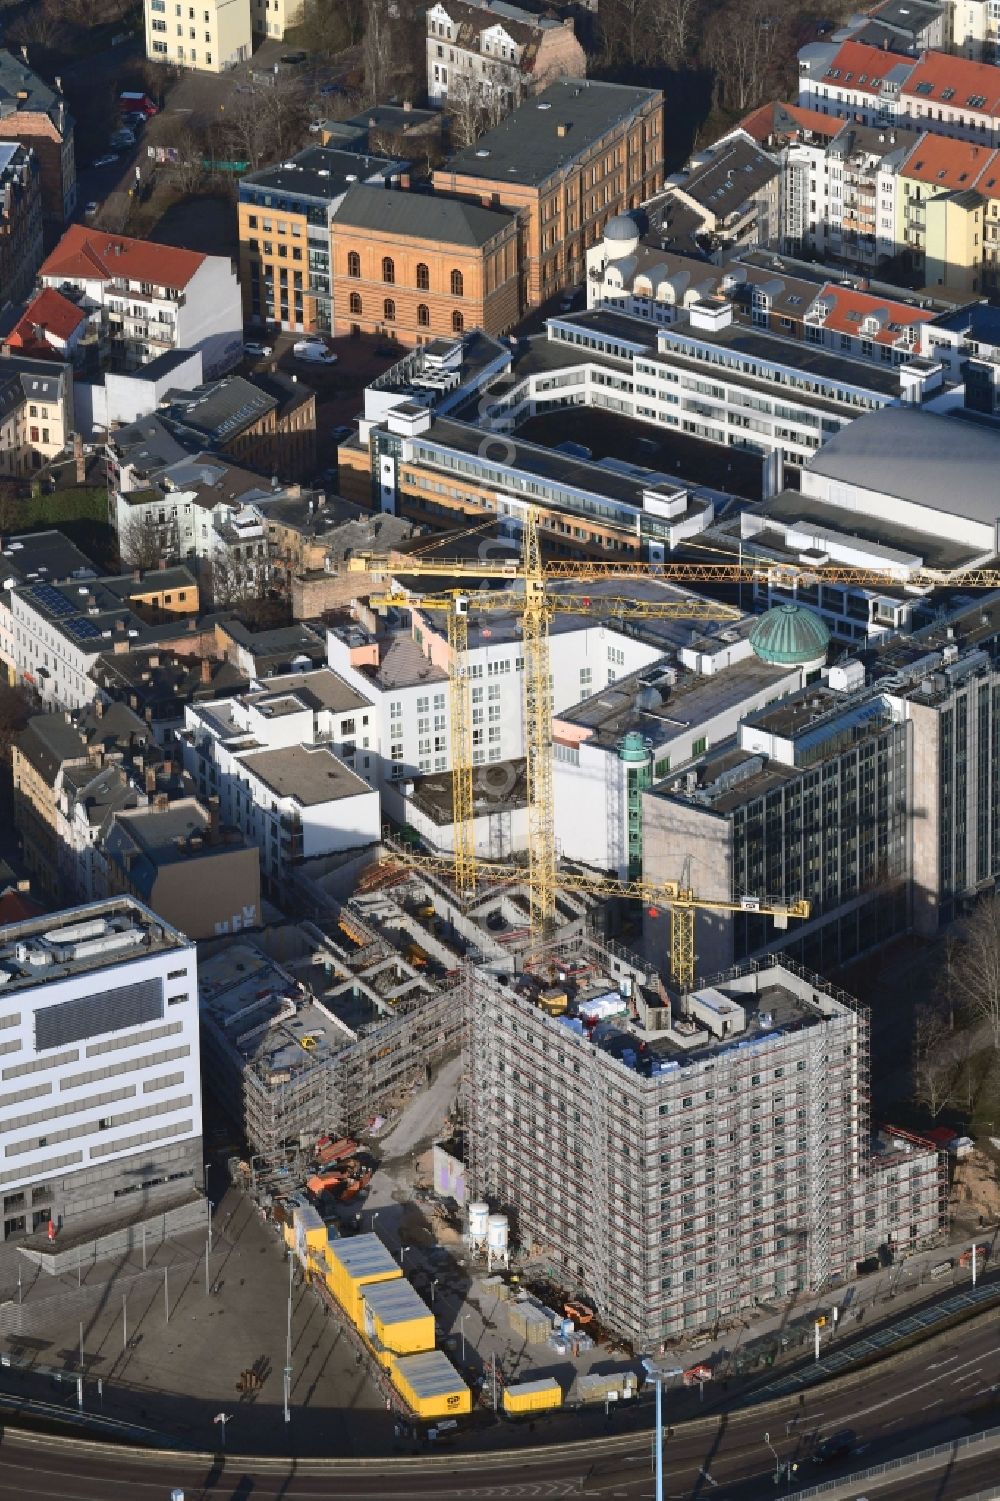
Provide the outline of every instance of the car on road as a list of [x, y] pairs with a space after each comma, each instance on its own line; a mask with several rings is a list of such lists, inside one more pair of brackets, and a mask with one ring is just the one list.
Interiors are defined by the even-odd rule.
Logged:
[[258, 341], [249, 341], [244, 343], [243, 347], [243, 351], [246, 356], [253, 358], [264, 358], [269, 356], [273, 353], [272, 346]]
[[133, 131], [138, 131], [142, 129], [147, 122], [147, 117], [143, 113], [137, 112], [129, 112], [122, 114], [121, 119], [122, 126]]
[[307, 60], [307, 54], [303, 51], [295, 51], [281, 55], [280, 62], [288, 66], [298, 66], [304, 64]]
[[95, 159], [91, 165], [95, 168], [103, 168], [114, 164], [119, 160], [119, 156], [117, 152], [108, 152]]
[[85, 217], [89, 219], [95, 217], [99, 211], [100, 205], [98, 201], [93, 200], [86, 203], [84, 213]]
[[136, 137], [134, 131], [125, 127], [113, 132], [109, 139], [109, 146], [113, 149], [119, 150], [132, 147], [136, 144]]
[[836, 1432], [819, 1443], [813, 1452], [812, 1459], [815, 1464], [829, 1464], [846, 1458], [855, 1451], [857, 1436], [853, 1429], [844, 1429]]

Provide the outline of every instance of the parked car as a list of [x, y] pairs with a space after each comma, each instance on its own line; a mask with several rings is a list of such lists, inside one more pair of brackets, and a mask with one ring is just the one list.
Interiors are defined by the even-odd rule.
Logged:
[[84, 211], [85, 217], [89, 219], [95, 217], [99, 211], [100, 205], [98, 201], [94, 200], [87, 202]]
[[92, 165], [95, 168], [102, 168], [115, 164], [119, 159], [119, 154], [116, 152], [108, 152], [95, 159]]
[[273, 353], [272, 346], [258, 341], [249, 341], [244, 343], [243, 347], [243, 351], [246, 356], [253, 358], [264, 358], [268, 357]]
[[119, 95], [119, 107], [124, 111], [140, 114], [146, 119], [150, 118], [158, 113], [158, 107], [148, 94], [142, 92], [124, 91]]
[[298, 66], [304, 64], [307, 59], [307, 54], [303, 51], [294, 51], [280, 56], [280, 62], [288, 66]]
[[139, 112], [128, 112], [122, 114], [121, 119], [122, 126], [134, 131], [138, 131], [142, 129], [147, 121], [147, 117], [143, 114]]
[[307, 336], [296, 341], [293, 347], [293, 354], [298, 359], [309, 362], [331, 365], [337, 363], [337, 356], [328, 350], [324, 341], [314, 336]]
[[847, 1457], [853, 1452], [856, 1445], [856, 1432], [851, 1429], [844, 1429], [836, 1432], [816, 1446], [812, 1456], [814, 1463], [821, 1464], [832, 1463]]
[[124, 127], [113, 132], [109, 139], [109, 144], [111, 148], [117, 149], [128, 148], [136, 144], [136, 137], [134, 132], [126, 127]]

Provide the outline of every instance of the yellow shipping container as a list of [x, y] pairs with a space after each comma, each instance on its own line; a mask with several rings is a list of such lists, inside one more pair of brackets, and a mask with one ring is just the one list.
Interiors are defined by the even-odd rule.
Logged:
[[513, 1385], [506, 1387], [503, 1393], [503, 1407], [505, 1412], [511, 1415], [524, 1414], [557, 1408], [563, 1404], [563, 1393], [559, 1382], [552, 1377]]
[[327, 1249], [327, 1286], [359, 1330], [363, 1327], [362, 1289], [365, 1285], [402, 1278], [402, 1271], [380, 1239], [371, 1233], [333, 1242]]
[[409, 1282], [401, 1279], [365, 1284], [362, 1293], [362, 1331], [382, 1364], [389, 1367], [393, 1355], [402, 1355], [433, 1350], [435, 1342], [435, 1327], [433, 1313]]
[[401, 1356], [393, 1359], [391, 1372], [394, 1383], [411, 1410], [424, 1420], [458, 1416], [471, 1412], [471, 1392], [441, 1350], [431, 1350], [423, 1353]]

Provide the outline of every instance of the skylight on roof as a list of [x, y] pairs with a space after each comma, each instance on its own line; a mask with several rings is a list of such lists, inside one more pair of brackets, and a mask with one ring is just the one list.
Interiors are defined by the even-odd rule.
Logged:
[[941, 98], [942, 102], [948, 102], [954, 97], [955, 91], [953, 88], [947, 88], [942, 91]]
[[975, 109], [982, 108], [986, 103], [986, 97], [978, 94], [970, 96], [967, 101], [968, 107]]
[[932, 94], [935, 86], [930, 82], [926, 81], [919, 82], [915, 89], [915, 93], [919, 95], [928, 96]]

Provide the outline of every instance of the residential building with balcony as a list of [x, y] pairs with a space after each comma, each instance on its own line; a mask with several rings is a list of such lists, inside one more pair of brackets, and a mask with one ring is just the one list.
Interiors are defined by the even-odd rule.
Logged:
[[71, 366], [46, 357], [36, 358], [12, 352], [0, 354], [0, 473], [12, 477], [21, 477], [41, 468], [65, 452], [75, 426], [73, 373]]
[[483, 204], [486, 208], [516, 210], [521, 227], [521, 307], [533, 308], [565, 288], [584, 281], [586, 251], [601, 235], [609, 219], [650, 199], [663, 183], [663, 95], [658, 91], [590, 80], [561, 79], [515, 109], [503, 122], [449, 159], [433, 176], [434, 190]]
[[348, 189], [357, 182], [395, 187], [406, 181], [407, 163], [348, 150], [311, 146], [284, 162], [241, 177], [237, 210], [240, 251], [240, 277], [247, 320], [277, 324], [294, 332], [330, 331], [333, 327], [333, 274], [331, 264], [331, 222]]
[[902, 50], [869, 45], [855, 40], [809, 43], [798, 53], [799, 71], [798, 104], [823, 114], [848, 119], [857, 124], [874, 127], [909, 123], [902, 91], [915, 67], [915, 59]]
[[32, 296], [25, 309], [3, 341], [5, 350], [29, 356], [73, 363], [88, 327], [88, 314], [78, 304], [49, 287]]
[[75, 210], [77, 198], [74, 122], [63, 95], [59, 78], [51, 85], [30, 70], [23, 59], [6, 50], [0, 50], [0, 138], [30, 146], [37, 158], [41, 191], [41, 208], [45, 245], [54, 245]]
[[206, 378], [215, 378], [233, 368], [242, 357], [242, 316], [239, 284], [227, 257], [212, 256], [129, 238], [73, 224], [40, 268], [41, 286], [54, 288], [86, 309], [103, 362], [131, 368], [149, 361], [166, 350], [189, 349], [201, 351]]
[[178, 3], [174, 0], [144, 0], [145, 54], [151, 61], [218, 74], [250, 58], [252, 51], [251, 0], [196, 0], [196, 4]]
[[984, 146], [936, 135], [924, 134], [900, 166], [896, 182], [898, 241], [921, 281], [970, 294], [983, 290], [987, 192], [996, 194], [1000, 183], [1000, 153]]
[[781, 222], [780, 205], [782, 174], [780, 161], [738, 129], [698, 155], [684, 173], [673, 176], [662, 193], [643, 206], [649, 225], [646, 238], [664, 248], [717, 261], [748, 247], [779, 247]]

